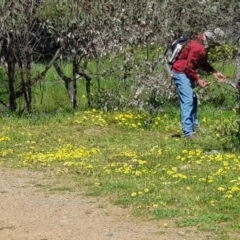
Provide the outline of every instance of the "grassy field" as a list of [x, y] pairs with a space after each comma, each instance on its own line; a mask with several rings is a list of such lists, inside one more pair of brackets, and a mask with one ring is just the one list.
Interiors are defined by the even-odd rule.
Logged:
[[130, 206], [134, 209], [134, 214], [150, 219], [171, 219], [176, 227], [194, 226], [203, 231], [211, 231], [218, 237], [215, 239], [239, 239], [240, 234], [239, 215], [240, 179], [239, 175], [240, 167], [239, 138], [236, 134], [238, 130], [238, 114], [236, 109], [221, 110], [203, 106], [200, 110], [201, 126], [198, 133], [202, 138], [194, 142], [181, 138], [181, 127], [179, 121], [179, 108], [170, 108], [161, 114], [151, 115], [147, 113], [125, 112], [102, 112], [94, 109], [90, 111], [50, 115], [32, 116], [21, 118], [1, 116], [0, 148], [0, 163], [1, 167], [22, 168], [43, 171], [53, 171], [61, 180], [62, 186], [51, 186], [51, 191], [84, 191], [89, 195], [109, 196], [115, 204]]
[[[134, 108], [124, 111], [126, 102], [122, 99], [131, 98], [137, 83], [135, 78], [129, 78], [124, 83], [121, 72], [118, 76], [101, 79], [101, 89], [108, 89], [96, 100], [97, 84], [95, 76], [92, 82], [92, 96], [98, 103], [99, 109], [103, 109], [105, 102], [112, 105], [112, 110], [103, 111], [92, 109], [88, 111], [85, 86], [85, 81], [80, 80], [78, 84], [78, 98], [79, 106], [78, 111], [72, 111], [64, 84], [55, 71], [51, 69], [43, 82], [36, 84], [33, 89], [33, 112], [20, 117], [10, 115], [6, 112], [1, 112], [0, 149], [0, 166], [10, 168], [25, 168], [40, 171], [51, 171], [58, 177], [61, 184], [49, 187], [51, 191], [84, 191], [87, 195], [102, 196], [109, 196], [112, 202], [124, 206], [131, 206], [134, 215], [140, 216], [150, 220], [169, 219], [175, 227], [195, 227], [203, 231], [213, 232], [214, 239], [221, 240], [232, 240], [240, 238], [240, 226], [239, 222], [240, 202], [240, 149], [238, 97], [232, 87], [222, 84], [217, 84], [212, 77], [204, 76], [212, 83], [206, 90], [198, 90], [200, 101], [199, 115], [201, 124], [197, 133], [201, 138], [195, 142], [184, 139], [181, 135], [180, 114], [178, 104], [171, 102], [168, 107], [166, 102], [162, 102], [163, 98], [156, 99], [159, 104], [156, 113], [149, 113], [147, 109]], [[215, 65], [217, 69], [225, 74], [230, 79], [234, 78], [234, 64]], [[65, 64], [65, 74], [71, 76], [72, 70], [70, 66]], [[153, 74], [161, 81], [160, 68]], [[23, 99], [18, 99], [18, 105], [21, 109], [24, 105]], [[119, 107], [122, 101], [124, 106]], [[41, 69], [40, 65], [36, 67]]]

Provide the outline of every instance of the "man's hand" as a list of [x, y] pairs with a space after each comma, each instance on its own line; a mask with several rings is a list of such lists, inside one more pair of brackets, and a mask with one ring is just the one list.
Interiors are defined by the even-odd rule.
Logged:
[[220, 82], [225, 82], [226, 81], [226, 77], [221, 73], [220, 72], [216, 72], [212, 74], [214, 75], [214, 77]]
[[204, 80], [200, 79], [198, 79], [197, 84], [199, 86], [203, 88], [207, 87], [210, 83]]

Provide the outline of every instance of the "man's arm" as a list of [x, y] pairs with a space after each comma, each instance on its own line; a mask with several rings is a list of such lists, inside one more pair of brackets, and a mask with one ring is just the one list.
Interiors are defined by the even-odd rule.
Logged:
[[203, 61], [202, 67], [201, 65], [202, 70], [206, 71], [207, 73], [211, 74], [220, 82], [224, 82], [226, 81], [226, 77], [220, 72], [216, 71], [207, 60], [207, 57], [205, 61]]
[[199, 45], [198, 46], [194, 45], [190, 50], [188, 54], [187, 62], [185, 70], [186, 75], [193, 81], [197, 83], [198, 85], [202, 87], [205, 87], [210, 84], [208, 83], [204, 80], [201, 79], [199, 74], [197, 72], [197, 68], [198, 70], [201, 66], [201, 64], [206, 55], [206, 52], [203, 46]]

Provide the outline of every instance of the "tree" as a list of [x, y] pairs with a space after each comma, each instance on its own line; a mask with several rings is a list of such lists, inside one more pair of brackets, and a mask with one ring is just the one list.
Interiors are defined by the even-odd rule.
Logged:
[[[232, 0], [223, 0], [219, 1], [209, 0], [152, 0], [148, 1], [134, 0], [130, 1], [122, 0], [63, 0], [59, 1], [53, 0], [12, 0], [10, 1], [2, 1], [1, 40], [2, 49], [1, 54], [7, 62], [9, 83], [9, 100], [12, 111], [16, 110], [16, 97], [24, 96], [27, 111], [31, 111], [31, 89], [34, 84], [43, 78], [48, 69], [53, 65], [64, 82], [73, 108], [77, 108], [77, 86], [79, 80], [85, 79], [89, 106], [92, 106], [91, 91], [91, 83], [93, 79], [98, 79], [98, 89], [101, 89], [100, 76], [117, 75], [125, 85], [129, 78], [136, 79], [134, 87], [136, 91], [150, 88], [150, 96], [152, 91], [165, 97], [169, 94], [169, 84], [166, 80], [166, 76], [159, 69], [159, 55], [161, 51], [156, 51], [160, 46], [164, 48], [174, 38], [183, 34], [193, 35], [209, 28], [222, 27], [227, 33], [228, 38], [234, 41], [239, 33], [239, 3]], [[112, 59], [121, 57], [123, 61], [119, 64], [101, 73], [101, 60], [104, 56]], [[49, 55], [50, 59], [46, 64], [44, 71], [34, 74], [31, 67], [43, 56]], [[72, 64], [72, 76], [67, 77], [62, 68], [61, 62], [67, 62]], [[97, 60], [98, 67], [94, 73], [88, 70], [89, 61]], [[145, 50], [145, 55], [139, 58], [138, 49]]]
[[[52, 37], [47, 35], [47, 31], [43, 28], [44, 22], [39, 23], [37, 16], [37, 8], [39, 7], [39, 3], [33, 0], [27, 0], [23, 1], [8, 1], [4, 2], [1, 13], [2, 20], [1, 23], [1, 55], [4, 59], [7, 65], [8, 82], [9, 90], [9, 103], [11, 111], [15, 111], [17, 109], [16, 98], [23, 96], [25, 101], [25, 107], [21, 110], [27, 109], [27, 111], [31, 111], [32, 92], [31, 90], [33, 85], [44, 77], [46, 73], [53, 63], [53, 61], [50, 62], [42, 72], [39, 72], [33, 76], [32, 67], [34, 62], [42, 52], [38, 50], [44, 45], [44, 43], [49, 41]], [[54, 49], [54, 55], [51, 60], [55, 60], [60, 51]]]

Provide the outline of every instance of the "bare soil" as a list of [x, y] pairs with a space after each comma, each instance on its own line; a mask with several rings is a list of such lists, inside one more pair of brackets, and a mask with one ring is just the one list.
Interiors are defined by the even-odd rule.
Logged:
[[53, 183], [54, 179], [41, 172], [0, 168], [0, 240], [84, 240], [191, 240], [214, 239], [211, 234], [199, 232], [193, 229], [174, 228], [174, 224], [170, 221], [145, 221], [142, 219], [131, 217], [131, 209], [112, 205], [106, 199], [87, 197], [80, 193], [72, 192], [52, 192], [43, 187]]

